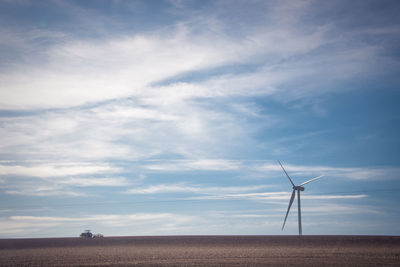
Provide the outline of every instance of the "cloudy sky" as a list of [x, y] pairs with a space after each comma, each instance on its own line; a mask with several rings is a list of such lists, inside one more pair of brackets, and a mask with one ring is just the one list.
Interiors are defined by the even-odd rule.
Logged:
[[320, 174], [326, 177], [307, 185], [302, 195], [303, 234], [346, 234], [399, 235], [400, 145], [400, 5], [398, 1], [182, 1], [178, 0], [150, 1], [55, 1], [0, 0], [0, 238], [78, 236], [85, 228], [109, 236], [124, 235], [235, 234], [297, 234], [297, 206], [293, 205], [284, 232], [281, 228], [291, 193], [291, 185], [277, 162], [279, 158], [297, 185]]

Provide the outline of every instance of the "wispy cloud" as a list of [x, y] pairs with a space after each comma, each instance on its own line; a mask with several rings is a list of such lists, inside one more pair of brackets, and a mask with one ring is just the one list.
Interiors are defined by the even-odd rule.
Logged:
[[[153, 232], [167, 233], [176, 227], [185, 225], [196, 219], [196, 217], [192, 216], [170, 213], [134, 213], [132, 214], [99, 214], [87, 216], [73, 217], [34, 216], [18, 216], [0, 217], [0, 235], [4, 236], [13, 235], [24, 236], [36, 233], [42, 234], [56, 227], [62, 227], [66, 228], [67, 226], [75, 228], [77, 227], [83, 229], [89, 224], [96, 227], [99, 229], [103, 229], [111, 227], [122, 227], [128, 236], [130, 228], [131, 234], [135, 233], [140, 234], [148, 234], [148, 229], [141, 233], [132, 230], [132, 226], [136, 229], [144, 229], [143, 225], [153, 225]], [[71, 232], [72, 236], [76, 236], [80, 233]]]
[[[365, 168], [357, 167], [343, 167], [321, 166], [313, 166], [291, 165], [286, 164], [285, 168], [291, 175], [296, 176], [307, 176], [319, 174], [322, 174], [326, 176], [341, 178], [346, 178], [358, 180], [378, 179], [385, 180], [392, 179], [396, 179], [400, 173], [400, 169], [395, 167], [363, 167]], [[279, 165], [267, 163], [268, 164], [261, 164], [255, 168], [261, 171], [270, 172], [281, 171]]]
[[10, 195], [33, 196], [44, 197], [59, 196], [80, 197], [86, 195], [86, 193], [76, 191], [69, 189], [64, 188], [64, 187], [52, 184], [38, 184], [20, 183], [15, 186], [11, 185], [4, 188], [4, 193]]
[[69, 196], [74, 197], [87, 195], [82, 191], [77, 188], [92, 187], [117, 187], [126, 186], [130, 184], [128, 179], [116, 175], [121, 169], [103, 163], [61, 162], [25, 161], [20, 161], [16, 164], [25, 164], [25, 166], [21, 165], [15, 165], [16, 161], [0, 163], [0, 174], [3, 178], [4, 182], [0, 186], [4, 191], [5, 194], [13, 195], [36, 196]]
[[13, 180], [9, 179], [7, 184], [0, 186], [4, 193], [10, 195], [37, 196], [45, 197], [48, 196], [63, 196], [78, 197], [91, 195], [84, 192], [84, 188], [91, 187], [105, 187], [109, 188], [116, 187], [126, 187], [132, 183], [124, 177], [92, 177], [88, 178], [76, 177], [62, 177], [47, 179], [29, 179], [25, 177], [23, 178], [15, 179]]
[[[23, 32], [19, 34], [5, 31], [3, 37], [25, 47], [33, 46], [41, 51], [40, 58], [33, 58], [0, 73], [0, 79], [5, 89], [0, 92], [0, 106], [4, 109], [23, 109], [53, 107], [68, 107], [126, 97], [133, 97], [141, 100], [162, 101], [163, 96], [170, 95], [165, 101], [175, 98], [180, 100], [198, 97], [217, 97], [235, 95], [243, 96], [274, 93], [280, 91], [289, 92], [285, 96], [301, 97], [310, 93], [305, 90], [289, 89], [288, 84], [295, 82], [309, 85], [307, 77], [322, 77], [326, 81], [312, 79], [314, 83], [326, 83], [327, 78], [331, 80], [351, 77], [367, 71], [365, 62], [378, 56], [380, 47], [365, 43], [354, 46], [343, 46], [338, 39], [332, 37], [333, 26], [328, 24], [304, 30], [299, 22], [302, 13], [309, 9], [310, 5], [296, 6], [292, 9], [282, 8], [273, 8], [278, 13], [271, 12], [271, 22], [252, 26], [249, 30], [241, 32], [240, 36], [226, 34], [227, 21], [219, 20], [211, 16], [188, 23], [178, 23], [158, 31], [118, 35], [106, 35], [102, 38], [80, 40], [75, 36], [69, 36], [61, 32], [35, 30], [35, 38]], [[221, 66], [228, 66], [236, 63], [244, 64], [251, 63], [261, 64], [261, 68], [253, 73], [223, 73], [199, 83], [165, 85], [161, 87], [153, 86], [154, 83], [191, 72], [196, 72]], [[39, 46], [31, 40], [44, 35], [48, 39], [56, 41], [45, 47]], [[321, 93], [321, 87], [313, 86], [309, 90]], [[291, 14], [292, 20], [287, 20], [287, 11]], [[74, 5], [66, 5], [71, 8], [82, 10]], [[374, 31], [368, 31], [368, 35], [373, 35]], [[307, 58], [301, 56], [309, 54]]]
[[8, 217], [12, 220], [28, 222], [61, 222], [66, 223], [71, 222], [94, 221], [103, 221], [108, 223], [120, 220], [121, 221], [142, 221], [151, 220], [170, 219], [174, 219], [174, 214], [168, 213], [140, 213], [136, 214], [127, 214], [123, 215], [119, 214], [118, 215], [112, 214], [109, 215], [105, 214], [95, 215], [80, 217], [58, 217], [36, 216], [12, 216]]
[[[87, 41], [77, 40], [63, 41], [48, 48], [40, 69], [36, 67], [36, 63], [24, 67], [25, 78], [21, 77], [22, 73], [13, 69], [1, 74], [0, 79], [9, 89], [2, 91], [1, 106], [8, 109], [23, 108], [64, 107], [80, 105], [90, 102], [95, 102], [130, 96], [147, 97], [148, 86], [152, 83], [184, 72], [216, 66], [241, 59], [247, 54], [247, 45], [233, 43], [216, 36], [215, 42], [208, 42], [211, 36], [207, 33], [195, 36], [185, 25], [170, 29], [170, 31], [143, 35], [126, 36], [113, 39]], [[31, 87], [38, 88], [43, 96], [38, 98], [38, 94], [26, 89]], [[114, 79], [108, 79], [111, 75]]]
[[[369, 65], [363, 61], [379, 55], [378, 48], [365, 43], [361, 46], [340, 46], [340, 50], [331, 50], [339, 42], [330, 35], [334, 29], [328, 24], [306, 30], [298, 23], [313, 5], [276, 5], [259, 4], [261, 9], [268, 10], [270, 21], [266, 23], [260, 22], [237, 35], [226, 33], [231, 24], [214, 16], [225, 9], [217, 5], [210, 15], [197, 20], [191, 20], [149, 32], [106, 35], [102, 38], [84, 39], [53, 30], [37, 30], [33, 33], [5, 31], [4, 38], [25, 47], [41, 51], [39, 58], [29, 57], [38, 53], [27, 53], [28, 60], [13, 65], [0, 73], [0, 78], [5, 89], [1, 91], [0, 109], [32, 109], [78, 107], [74, 110], [64, 109], [15, 118], [2, 118], [3, 152], [22, 157], [16, 147], [23, 145], [29, 155], [51, 157], [57, 154], [69, 158], [145, 158], [153, 155], [173, 153], [185, 157], [200, 156], [204, 158], [226, 154], [229, 149], [229, 143], [238, 146], [242, 141], [254, 142], [251, 137], [256, 128], [245, 121], [259, 106], [228, 110], [226, 106], [219, 106], [218, 99], [229, 97], [232, 107], [245, 106], [249, 96], [272, 96], [280, 101], [323, 93], [330, 89], [325, 85], [328, 79], [340, 79], [355, 75]], [[81, 14], [97, 16], [78, 5], [63, 3], [58, 5]], [[230, 67], [238, 63], [256, 65], [252, 71], [241, 71]], [[44, 47], [35, 45], [33, 40], [44, 38], [54, 41]], [[174, 169], [172, 164], [148, 166], [154, 169]], [[182, 167], [189, 169], [202, 169], [201, 164], [192, 163]], [[90, 21], [85, 19], [84, 26], [94, 30]], [[110, 23], [109, 18], [97, 17], [105, 24]], [[244, 115], [245, 120], [238, 123], [237, 114]], [[212, 104], [204, 105], [202, 99], [206, 99]], [[313, 80], [313, 87], [306, 82]], [[164, 82], [171, 78], [176, 82]], [[323, 77], [321, 81], [314, 77]], [[83, 105], [95, 105], [92, 108]]]
[[91, 174], [116, 172], [118, 169], [110, 166], [107, 164], [93, 164], [87, 163], [69, 162], [67, 163], [51, 163], [35, 165], [31, 166], [11, 165], [0, 165], [0, 175], [5, 175], [28, 176], [46, 178], [50, 177], [54, 177]]
[[[333, 185], [344, 180], [353, 186], [359, 181], [369, 182], [369, 186], [379, 180], [395, 184], [400, 172], [396, 165], [364, 167], [362, 156], [357, 161], [328, 152], [329, 157], [321, 159], [314, 153], [306, 161], [331, 162], [325, 165], [304, 165], [303, 157], [290, 144], [303, 147], [312, 142], [312, 148], [303, 148], [304, 152], [315, 151], [319, 148], [337, 146], [337, 132], [347, 133], [350, 124], [368, 120], [362, 112], [371, 106], [359, 106], [354, 96], [348, 98], [347, 91], [361, 93], [374, 91], [387, 81], [394, 89], [399, 65], [397, 45], [399, 30], [395, 4], [377, 5], [370, 1], [366, 3], [299, 1], [260, 1], [227, 3], [223, 1], [196, 2], [196, 8], [188, 1], [111, 1], [106, 6], [93, 2], [83, 5], [77, 2], [59, 0], [40, 5], [42, 17], [29, 11], [38, 4], [32, 1], [0, 1], [4, 26], [0, 26], [0, 191], [11, 199], [34, 197], [42, 200], [92, 196], [98, 190], [107, 193], [98, 198], [140, 198], [165, 194], [184, 196], [194, 199], [229, 199], [251, 200], [251, 204], [287, 204], [290, 192], [264, 192], [274, 189], [276, 178], [283, 175], [279, 165], [266, 159], [286, 158], [298, 164], [284, 164], [296, 181], [322, 175]], [[173, 216], [190, 221], [187, 215], [171, 214], [91, 215], [83, 211], [82, 222], [90, 223], [103, 220], [112, 226], [140, 226], [139, 221], [152, 223], [144, 232], [153, 227], [163, 234], [162, 227], [171, 230], [178, 226], [197, 231], [198, 225], [173, 222]], [[37, 223], [41, 232], [46, 225], [80, 224], [74, 216], [64, 217], [9, 217], [1, 222], [8, 231], [16, 233]], [[370, 200], [370, 195], [361, 194], [305, 195], [305, 201], [330, 203]], [[342, 97], [361, 114], [351, 118], [335, 112], [330, 100], [341, 101]], [[379, 134], [373, 135], [367, 130], [364, 134], [378, 147]], [[395, 133], [395, 121], [379, 133]], [[383, 157], [377, 151], [368, 162], [382, 162]], [[262, 214], [247, 212], [247, 219], [263, 218]], [[277, 224], [272, 218], [265, 218], [264, 226]], [[376, 121], [396, 109], [376, 114]], [[254, 185], [252, 178], [263, 178], [262, 185]], [[343, 146], [352, 145], [349, 140], [340, 141]], [[241, 225], [237, 228], [252, 230], [250, 226]], [[376, 110], [387, 110], [380, 106], [373, 103]], [[157, 220], [168, 222], [157, 227]], [[16, 12], [12, 15], [6, 13], [9, 8]], [[348, 107], [343, 113], [355, 111]]]
[[239, 169], [241, 164], [239, 161], [235, 161], [220, 159], [201, 159], [199, 160], [178, 160], [168, 161], [168, 163], [164, 163], [152, 164], [146, 165], [146, 168], [150, 170], [165, 171], [185, 171], [192, 170], [190, 171], [199, 170], [223, 171], [235, 170]]
[[229, 193], [244, 192], [263, 189], [270, 187], [265, 185], [251, 186], [234, 186], [228, 187], [218, 186], [214, 187], [197, 185], [197, 186], [192, 185], [178, 184], [159, 184], [157, 185], [153, 185], [146, 187], [128, 190], [126, 193], [131, 194], [146, 194], [169, 193], [174, 193], [178, 192], [185, 193], [210, 194], [221, 193]]
[[[218, 194], [203, 196], [198, 196], [192, 197], [189, 199], [219, 199], [223, 200], [234, 199], [238, 199], [261, 200], [289, 200], [290, 196], [290, 192], [264, 192], [260, 193], [254, 193], [232, 194]], [[356, 199], [365, 198], [368, 196], [365, 194], [354, 194], [350, 195], [304, 195], [300, 198], [305, 199], [317, 200], [346, 199]]]
[[314, 212], [314, 216], [318, 216], [322, 214], [328, 215], [337, 214], [379, 214], [383, 215], [385, 212], [376, 208], [375, 206], [361, 205], [348, 204], [330, 203], [322, 203], [321, 205], [305, 206], [301, 208], [310, 216], [313, 216]]
[[[79, 159], [86, 161], [128, 158], [133, 159], [144, 159], [154, 156], [172, 153], [186, 157], [212, 158], [208, 153], [221, 154], [229, 144], [223, 145], [222, 140], [234, 140], [240, 137], [246, 139], [245, 132], [242, 127], [234, 123], [234, 115], [222, 110], [216, 110], [196, 105], [190, 107], [191, 103], [182, 103], [171, 106], [149, 106], [138, 104], [132, 100], [121, 100], [97, 106], [80, 109], [69, 109], [52, 112], [45, 112], [34, 115], [4, 117], [0, 119], [3, 123], [0, 130], [4, 141], [0, 145], [4, 154], [21, 159], [42, 158], [55, 158], [66, 161], [75, 161]], [[187, 168], [202, 168], [202, 165], [214, 165], [214, 168], [220, 168], [224, 165], [233, 168], [235, 163], [216, 159], [211, 159], [207, 161], [187, 163]], [[22, 146], [26, 150], [17, 149]]]
[[91, 178], [72, 177], [70, 178], [63, 179], [57, 181], [58, 184], [62, 184], [79, 187], [99, 186], [112, 187], [117, 187], [130, 185], [127, 179], [123, 177], [119, 177], [99, 178], [95, 177]]

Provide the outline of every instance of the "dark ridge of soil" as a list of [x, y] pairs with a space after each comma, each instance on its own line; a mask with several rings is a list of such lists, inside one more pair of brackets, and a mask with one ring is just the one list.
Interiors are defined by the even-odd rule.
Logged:
[[0, 239], [0, 249], [16, 249], [39, 248], [62, 247], [112, 246], [119, 245], [128, 245], [149, 246], [153, 245], [180, 246], [186, 246], [197, 245], [201, 246], [214, 245], [221, 245], [240, 246], [244, 245], [265, 246], [277, 245], [282, 246], [333, 246], [358, 246], [367, 247], [372, 246], [376, 247], [395, 246], [400, 246], [400, 236], [332, 236], [334, 235], [322, 236], [313, 235], [307, 236], [249, 236], [241, 235], [239, 236], [138, 236], [116, 237], [92, 238], [93, 239], [78, 238], [32, 238], [10, 239]]

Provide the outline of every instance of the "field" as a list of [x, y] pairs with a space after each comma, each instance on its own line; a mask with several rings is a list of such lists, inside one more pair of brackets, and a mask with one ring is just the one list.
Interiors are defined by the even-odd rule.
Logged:
[[64, 238], [28, 239], [0, 239], [0, 266], [61, 266], [120, 265], [171, 266], [257, 266], [274, 265], [341, 266], [382, 266], [393, 265], [400, 266], [400, 237], [357, 236], [214, 236], [167, 236], [163, 237], [110, 237], [95, 239]]

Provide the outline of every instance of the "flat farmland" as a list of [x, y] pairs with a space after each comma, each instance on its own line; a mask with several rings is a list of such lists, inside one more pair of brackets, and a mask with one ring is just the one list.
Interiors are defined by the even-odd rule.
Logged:
[[263, 266], [267, 265], [278, 266], [286, 265], [311, 266], [400, 266], [400, 237], [363, 236], [224, 236], [153, 236], [149, 237], [108, 237], [96, 239], [64, 238], [20, 239], [0, 239], [0, 266], [100, 266], [104, 265], [115, 266], [137, 265], [142, 266]]

